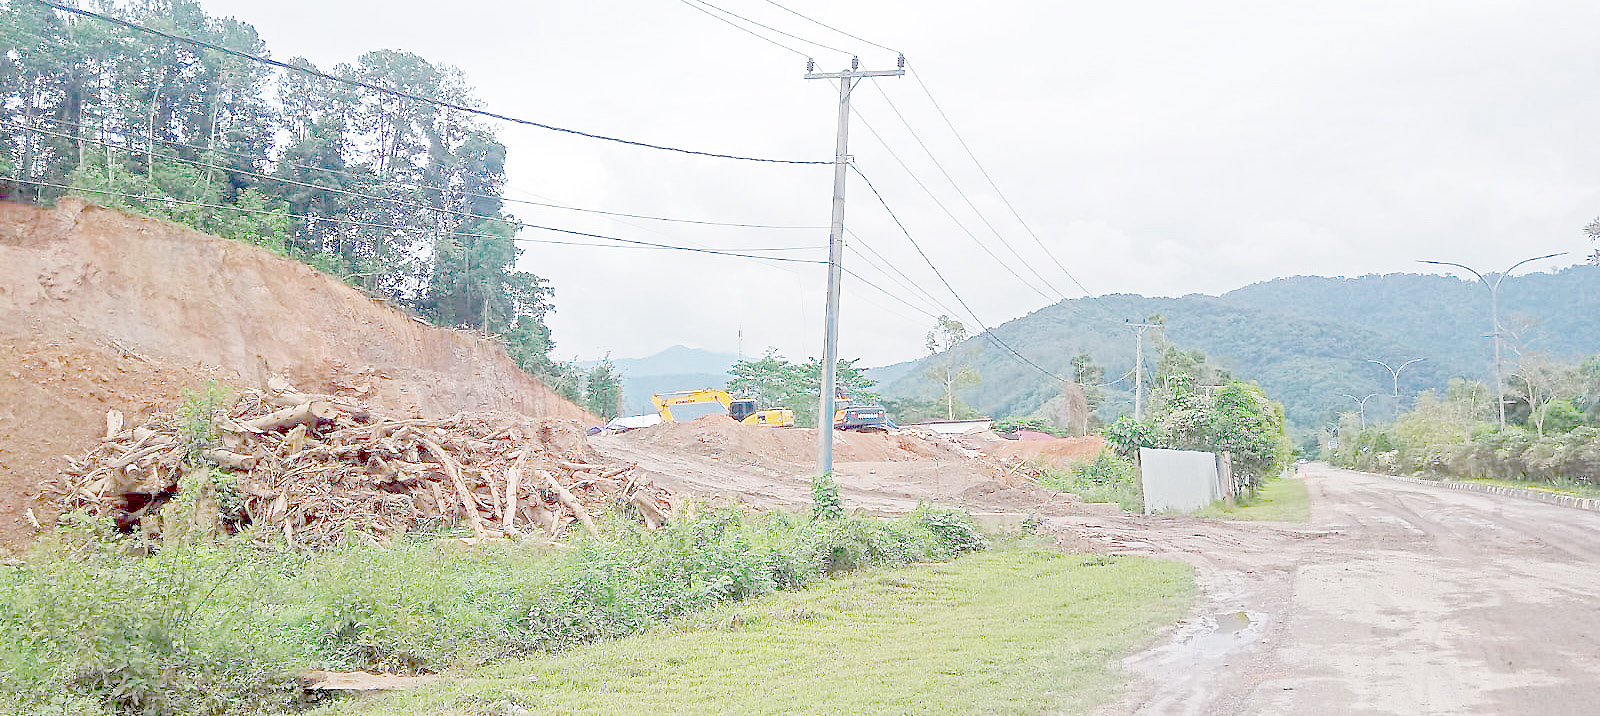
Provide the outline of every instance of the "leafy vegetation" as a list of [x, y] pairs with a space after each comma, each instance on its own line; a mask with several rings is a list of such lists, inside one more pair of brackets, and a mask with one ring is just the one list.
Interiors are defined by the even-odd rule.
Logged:
[[[65, 194], [258, 246], [306, 263], [440, 325], [476, 329], [499, 339], [522, 368], [539, 376], [555, 372], [546, 317], [552, 289], [535, 274], [517, 270], [516, 221], [504, 208], [505, 150], [491, 127], [465, 113], [371, 89], [384, 86], [431, 100], [472, 106], [474, 93], [461, 71], [394, 49], [366, 52], [350, 63], [320, 71], [302, 57], [287, 64], [368, 84], [357, 88], [107, 23], [71, 17], [38, 2], [10, 2], [0, 6], [0, 196], [47, 206]], [[271, 54], [252, 26], [231, 18], [209, 17], [194, 0], [153, 0], [96, 7], [109, 15], [259, 57]]]
[[[965, 364], [953, 349], [968, 338], [968, 331], [962, 323], [943, 314], [937, 319], [935, 328], [926, 335], [925, 346], [930, 355], [923, 376], [939, 387], [945, 409], [944, 420], [955, 420], [958, 413], [956, 390], [980, 384], [981, 374]], [[960, 413], [965, 414], [972, 410], [964, 404], [959, 404]]]
[[1075, 494], [1086, 502], [1117, 503], [1126, 511], [1139, 512], [1143, 510], [1143, 503], [1140, 491], [1138, 467], [1131, 459], [1122, 456], [1111, 450], [1105, 450], [1093, 460], [1075, 463], [1065, 470], [1042, 464], [1043, 475], [1039, 480], [1039, 485], [1046, 489]]
[[[1368, 419], [1385, 422], [1396, 416], [1394, 377], [1383, 367], [1366, 361], [1426, 357], [1400, 373], [1398, 392], [1404, 406], [1421, 390], [1443, 391], [1452, 377], [1492, 383], [1487, 292], [1476, 282], [1438, 275], [1391, 274], [1346, 278], [1293, 277], [1258, 283], [1218, 296], [1151, 298], [1121, 294], [1063, 301], [995, 328], [995, 335], [1059, 377], [1074, 376], [1072, 358], [1086, 354], [1105, 369], [1104, 401], [1097, 410], [1101, 422], [1109, 423], [1132, 412], [1134, 341], [1123, 320], [1159, 314], [1166, 318], [1162, 334], [1172, 345], [1203, 352], [1213, 363], [1241, 381], [1254, 382], [1284, 406], [1286, 420], [1301, 442], [1314, 442], [1315, 435], [1354, 407], [1344, 395], [1380, 394], [1367, 405]], [[1561, 363], [1600, 353], [1600, 294], [1592, 291], [1600, 266], [1579, 265], [1552, 272], [1506, 277], [1499, 290], [1502, 323], [1517, 335], [1518, 350], [1543, 353]], [[958, 396], [980, 412], [997, 418], [1034, 416], [1061, 391], [1059, 382], [1024, 364], [980, 334], [957, 347], [970, 366], [984, 376], [984, 385], [958, 391]], [[927, 360], [895, 369], [899, 375], [881, 387], [886, 400], [933, 400], [937, 392], [920, 377]], [[1160, 385], [1153, 373], [1161, 348], [1147, 342], [1146, 385]]]
[[1236, 507], [1229, 508], [1220, 504], [1211, 506], [1196, 512], [1195, 516], [1237, 520], [1294, 522], [1303, 523], [1310, 521], [1310, 503], [1309, 494], [1304, 480], [1296, 478], [1276, 478], [1264, 482], [1254, 496], [1246, 495]]
[[[770, 348], [761, 359], [754, 361], [740, 360], [727, 372], [732, 376], [727, 385], [727, 390], [736, 394], [750, 393], [757, 399], [759, 409], [788, 408], [794, 412], [797, 425], [808, 426], [817, 424], [817, 409], [821, 393], [822, 363], [818, 358], [808, 358], [806, 362], [797, 364], [787, 360]], [[839, 359], [835, 369], [836, 383], [839, 389], [858, 403], [876, 403], [879, 397], [869, 390], [876, 384], [855, 365], [859, 359]]]
[[1428, 476], [1505, 480], [1581, 486], [1600, 484], [1600, 401], [1593, 397], [1600, 388], [1600, 358], [1591, 358], [1580, 365], [1564, 365], [1536, 355], [1525, 355], [1506, 383], [1505, 407], [1508, 424], [1502, 430], [1491, 389], [1479, 382], [1456, 379], [1440, 395], [1428, 390], [1418, 395], [1414, 407], [1392, 423], [1363, 424], [1360, 415], [1346, 414], [1340, 421], [1335, 435], [1325, 442], [1323, 455], [1336, 465], [1371, 471]]
[[1175, 373], [1157, 394], [1156, 410], [1149, 422], [1122, 418], [1102, 431], [1118, 456], [1133, 458], [1141, 447], [1192, 450], [1232, 454], [1234, 477], [1238, 486], [1252, 492], [1266, 479], [1280, 472], [1288, 464], [1291, 454], [1282, 408], [1268, 399], [1259, 387], [1236, 382], [1218, 386], [1206, 393], [1198, 390], [1193, 378], [1185, 373]]
[[[318, 555], [262, 554], [240, 541], [211, 545], [178, 528], [148, 559], [130, 558], [131, 539], [116, 539], [111, 525], [70, 517], [71, 527], [43, 540], [21, 565], [0, 572], [0, 709], [10, 712], [88, 714], [256, 714], [294, 711], [304, 697], [292, 680], [298, 669], [381, 670], [416, 673], [475, 665], [639, 633], [686, 613], [767, 593], [813, 586], [827, 576], [859, 569], [947, 559], [985, 546], [981, 534], [961, 515], [925, 508], [896, 522], [850, 517], [812, 522], [777, 515], [751, 520], [731, 511], [706, 512], [653, 533], [618, 520], [602, 538], [579, 540], [571, 550], [548, 551], [525, 545], [465, 548], [448, 541], [401, 544], [387, 549], [354, 548]], [[193, 504], [179, 498], [169, 526], [192, 523]]]
[[565, 653], [465, 672], [459, 682], [373, 700], [339, 702], [318, 713], [409, 715], [444, 713], [483, 716], [517, 712], [513, 706], [536, 712], [596, 716], [645, 712], [681, 714], [883, 714], [976, 716], [1086, 713], [1115, 694], [1118, 657], [1185, 612], [1193, 590], [1190, 567], [1169, 561], [1079, 556], [1032, 550], [996, 550], [942, 565], [862, 573], [810, 591], [781, 595], [697, 614], [633, 639], [600, 643]]

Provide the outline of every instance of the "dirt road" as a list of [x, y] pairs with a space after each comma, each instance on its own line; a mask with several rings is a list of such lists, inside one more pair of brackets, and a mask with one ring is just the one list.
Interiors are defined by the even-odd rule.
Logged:
[[1496, 495], [1450, 490], [1314, 465], [1306, 471], [1314, 503], [1312, 525], [1220, 523], [1188, 519], [1131, 519], [1055, 518], [1047, 526], [1080, 545], [1114, 553], [1176, 556], [1195, 565], [1203, 591], [1196, 614], [1162, 643], [1125, 663], [1136, 678], [1125, 699], [1105, 714], [1222, 716], [1240, 714], [1348, 715], [1479, 714], [1558, 716], [1600, 712], [1600, 514]]

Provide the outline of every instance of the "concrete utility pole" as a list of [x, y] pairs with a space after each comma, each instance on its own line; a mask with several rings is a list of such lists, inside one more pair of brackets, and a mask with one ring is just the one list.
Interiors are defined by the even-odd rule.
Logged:
[[860, 71], [858, 58], [852, 58], [850, 70], [832, 73], [817, 73], [813, 61], [808, 60], [805, 79], [838, 79], [840, 92], [831, 220], [828, 283], [821, 387], [817, 420], [818, 434], [818, 475], [831, 475], [832, 469], [834, 400], [836, 392], [837, 343], [844, 222], [846, 171], [850, 159], [847, 149], [849, 105], [852, 90], [859, 78], [904, 75], [905, 57], [901, 55], [896, 70]]
[[1134, 370], [1136, 382], [1134, 401], [1134, 411], [1133, 416], [1135, 420], [1142, 420], [1143, 368], [1143, 358], [1142, 341], [1145, 330], [1160, 327], [1160, 325], [1144, 323], [1135, 324], [1125, 319], [1125, 324], [1135, 329], [1136, 342], [1135, 355], [1135, 366]]
[[1499, 429], [1505, 428], [1505, 405], [1502, 374], [1501, 341], [1502, 331], [1498, 321], [1497, 293], [1500, 282], [1519, 266], [1534, 261], [1561, 256], [1568, 252], [1561, 252], [1553, 254], [1529, 258], [1518, 262], [1497, 276], [1492, 283], [1476, 270], [1460, 263], [1422, 260], [1421, 263], [1458, 267], [1469, 271], [1489, 289], [1491, 300], [1491, 312], [1494, 359], [1493, 369], [1496, 389], [1496, 399], [1499, 417]]

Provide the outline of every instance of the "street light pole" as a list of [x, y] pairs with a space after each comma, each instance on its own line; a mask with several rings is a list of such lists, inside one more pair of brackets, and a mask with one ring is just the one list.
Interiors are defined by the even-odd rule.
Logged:
[[1422, 260], [1421, 263], [1458, 267], [1470, 272], [1489, 289], [1491, 300], [1492, 333], [1494, 349], [1494, 363], [1493, 367], [1496, 389], [1496, 400], [1498, 408], [1499, 426], [1503, 431], [1505, 424], [1505, 404], [1502, 379], [1501, 336], [1502, 332], [1498, 319], [1497, 293], [1500, 282], [1519, 266], [1533, 261], [1563, 256], [1567, 251], [1525, 259], [1518, 262], [1499, 274], [1492, 283], [1479, 272], [1463, 264], [1448, 262]]
[[1392, 373], [1394, 381], [1393, 396], [1396, 402], [1396, 408], [1398, 411], [1398, 375], [1406, 367], [1413, 363], [1425, 360], [1425, 358], [1415, 358], [1407, 361], [1398, 368], [1392, 368], [1385, 362], [1372, 359], [1368, 359], [1367, 362], [1375, 363], [1384, 367]]
[[1360, 426], [1363, 431], [1365, 430], [1364, 410], [1366, 401], [1381, 394], [1379, 393], [1373, 393], [1361, 398], [1356, 398], [1354, 395], [1344, 394], [1344, 397], [1357, 401], [1360, 407], [1359, 411], [1360, 421]]

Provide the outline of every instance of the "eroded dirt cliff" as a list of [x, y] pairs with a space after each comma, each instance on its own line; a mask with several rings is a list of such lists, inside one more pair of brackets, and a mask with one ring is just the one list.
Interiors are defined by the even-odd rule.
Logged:
[[33, 518], [47, 525], [54, 518], [35, 499], [40, 480], [54, 474], [62, 455], [81, 451], [104, 433], [106, 410], [121, 410], [133, 424], [156, 409], [170, 409], [185, 389], [199, 389], [208, 379], [238, 387], [260, 387], [274, 373], [309, 391], [360, 396], [367, 404], [393, 414], [430, 417], [465, 411], [496, 410], [594, 423], [594, 419], [519, 370], [493, 342], [473, 333], [431, 327], [309, 268], [244, 244], [211, 237], [161, 222], [65, 200], [52, 211], [0, 202], [0, 550], [21, 548], [36, 534]]

